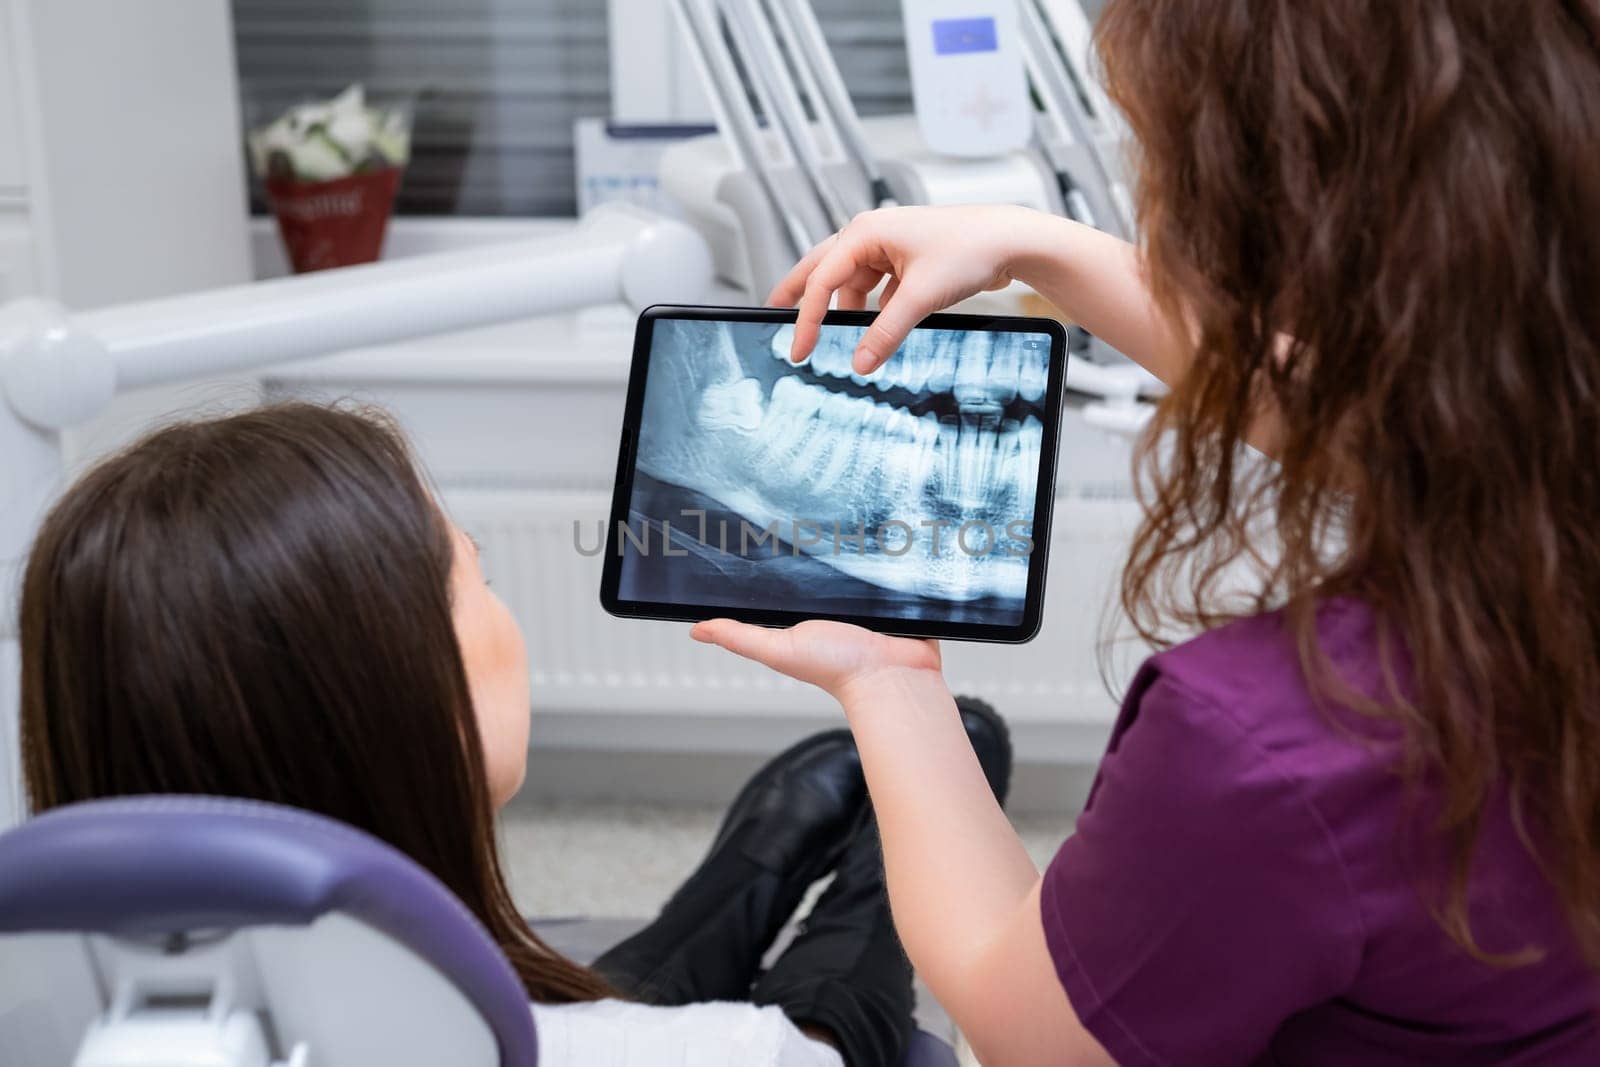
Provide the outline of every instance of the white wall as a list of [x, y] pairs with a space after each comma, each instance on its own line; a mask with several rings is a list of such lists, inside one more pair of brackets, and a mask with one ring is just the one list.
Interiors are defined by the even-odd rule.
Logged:
[[134, 300], [248, 280], [244, 183], [231, 27], [227, 4], [170, 0], [7, 0], [13, 50], [13, 93], [24, 162], [22, 171], [43, 291], [76, 309]]

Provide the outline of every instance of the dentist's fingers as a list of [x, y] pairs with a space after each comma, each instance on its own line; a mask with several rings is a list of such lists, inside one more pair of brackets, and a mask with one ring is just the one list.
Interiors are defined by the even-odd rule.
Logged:
[[690, 636], [698, 642], [714, 644], [743, 657], [763, 664], [782, 673], [791, 674], [797, 664], [792, 631], [769, 629], [727, 619], [715, 619], [698, 623], [690, 630]]
[[882, 271], [869, 267], [859, 268], [854, 277], [838, 290], [836, 303], [837, 309], [857, 311], [865, 310], [869, 296], [884, 276]]
[[[868, 296], [883, 278], [883, 272], [873, 267], [863, 266], [837, 288], [837, 307], [842, 310], [864, 310]], [[813, 350], [820, 336], [820, 324], [816, 334], [802, 338], [801, 326], [797, 323], [789, 357], [791, 363], [801, 363]]]
[[846, 231], [842, 231], [835, 242], [824, 254], [808, 277], [799, 303], [791, 359], [797, 362], [811, 353], [818, 339], [822, 322], [834, 293], [869, 271], [885, 272], [887, 265], [873, 262], [876, 253], [870, 244]]
[[940, 671], [941, 665], [938, 642], [884, 636], [840, 622], [809, 620], [783, 630], [766, 629], [727, 619], [716, 619], [695, 624], [690, 636], [697, 641], [716, 645], [806, 683], [817, 685], [836, 696], [855, 679], [880, 670], [899, 669]]
[[917, 284], [917, 278], [914, 271], [908, 278], [892, 283], [893, 293], [886, 292], [879, 315], [863, 336], [853, 356], [852, 364], [856, 374], [870, 374], [885, 363], [902, 345], [913, 328], [927, 316], [943, 306], [942, 301], [927, 295]]
[[879, 305], [880, 311], [888, 306], [893, 299], [898, 290], [900, 282], [898, 277], [891, 276], [885, 286], [879, 300]]
[[767, 302], [769, 306], [787, 307], [796, 305], [804, 291], [805, 283], [820, 260], [840, 237], [836, 232], [815, 245], [777, 284], [768, 295]]

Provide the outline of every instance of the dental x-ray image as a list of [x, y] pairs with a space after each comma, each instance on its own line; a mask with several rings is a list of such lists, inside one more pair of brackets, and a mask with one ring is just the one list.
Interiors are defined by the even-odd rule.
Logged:
[[1052, 336], [1046, 333], [917, 329], [887, 364], [867, 377], [854, 372], [850, 363], [865, 326], [825, 325], [813, 354], [799, 366], [788, 361], [795, 327], [787, 323], [659, 318], [653, 323], [626, 524], [614, 541], [621, 559], [617, 595], [626, 601], [1014, 627], [1022, 622], [1029, 581], [1042, 449], [1046, 431]]

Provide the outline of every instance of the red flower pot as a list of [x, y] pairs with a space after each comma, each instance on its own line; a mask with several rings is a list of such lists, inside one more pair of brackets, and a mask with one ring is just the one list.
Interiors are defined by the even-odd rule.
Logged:
[[290, 262], [297, 273], [370, 262], [378, 260], [403, 168], [389, 167], [330, 181], [304, 182], [280, 178], [264, 182]]

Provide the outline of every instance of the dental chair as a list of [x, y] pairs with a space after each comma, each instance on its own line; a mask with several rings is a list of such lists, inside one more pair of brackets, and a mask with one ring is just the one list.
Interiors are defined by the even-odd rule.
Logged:
[[[535, 1067], [538, 1045], [526, 995], [505, 957], [474, 917], [440, 882], [395, 849], [349, 826], [296, 809], [227, 798], [162, 796], [98, 801], [56, 809], [0, 836], [0, 1065], [22, 1067]], [[939, 1040], [918, 1032], [903, 1067], [956, 1067], [955, 1055]]]

